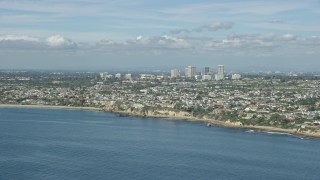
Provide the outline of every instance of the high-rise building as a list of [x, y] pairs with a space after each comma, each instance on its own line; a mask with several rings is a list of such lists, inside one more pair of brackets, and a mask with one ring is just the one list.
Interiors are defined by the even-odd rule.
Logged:
[[201, 74], [202, 76], [210, 74], [209, 73], [209, 67], [204, 67], [202, 70]]
[[223, 80], [224, 78], [224, 65], [218, 65], [217, 68], [217, 74], [215, 74], [215, 80]]
[[180, 73], [178, 69], [172, 69], [171, 72], [171, 78], [178, 78], [180, 75]]
[[224, 65], [220, 65], [216, 66], [218, 67], [218, 74], [220, 74], [224, 75]]
[[132, 79], [132, 75], [130, 73], [126, 73], [128, 74], [125, 74], [125, 79], [130, 80]]
[[194, 77], [196, 74], [196, 67], [192, 66], [188, 66], [186, 69], [186, 73], [185, 71], [186, 75], [186, 77], [189, 78], [194, 78]]
[[102, 72], [101, 74], [100, 72], [100, 77], [102, 80], [106, 80], [108, 73], [106, 72]]

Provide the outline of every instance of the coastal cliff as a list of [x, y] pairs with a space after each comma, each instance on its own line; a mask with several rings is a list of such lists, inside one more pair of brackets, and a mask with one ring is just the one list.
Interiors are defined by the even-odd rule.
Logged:
[[103, 110], [107, 112], [112, 112], [127, 116], [151, 117], [169, 119], [180, 120], [195, 121], [207, 123], [232, 128], [241, 128], [252, 129], [258, 131], [278, 132], [291, 134], [301, 136], [315, 137], [320, 138], [320, 131], [316, 131], [299, 127], [294, 129], [286, 129], [277, 127], [267, 126], [247, 125], [243, 124], [240, 120], [236, 121], [228, 120], [216, 120], [205, 116], [203, 117], [195, 117], [189, 112], [172, 109], [166, 108], [154, 108], [145, 106], [141, 104], [133, 103], [127, 103], [129, 102], [122, 103], [115, 101], [109, 101], [104, 104]]
[[150, 117], [166, 119], [171, 120], [184, 120], [198, 122], [203, 122], [207, 124], [217, 125], [226, 127], [231, 128], [242, 128], [249, 129], [257, 131], [274, 132], [278, 132], [288, 134], [307, 137], [313, 137], [320, 138], [320, 131], [309, 127], [302, 127], [287, 129], [277, 127], [269, 126], [249, 125], [245, 125], [240, 121], [234, 121], [228, 120], [224, 121], [220, 120], [216, 120], [205, 117], [200, 118], [198, 117], [194, 117], [189, 113], [187, 112], [170, 109], [161, 108], [157, 109], [151, 108], [144, 108], [139, 105], [140, 108], [135, 107], [126, 106], [125, 105], [126, 109], [121, 109], [124, 107], [114, 102], [110, 102], [105, 103], [104, 108], [80, 107], [67, 106], [33, 105], [23, 105], [5, 104], [1, 104], [0, 107], [5, 108], [5, 107], [14, 108], [45, 108], [52, 109], [85, 110], [92, 110], [110, 112], [117, 113], [121, 115], [128, 116]]
[[188, 119], [192, 117], [190, 113], [183, 111], [176, 110], [167, 108], [158, 108], [148, 107], [141, 104], [133, 103], [121, 103], [114, 101], [110, 101], [105, 103], [105, 105], [103, 109], [104, 111], [120, 113], [120, 114], [137, 116], [146, 117], [161, 117], [161, 118]]

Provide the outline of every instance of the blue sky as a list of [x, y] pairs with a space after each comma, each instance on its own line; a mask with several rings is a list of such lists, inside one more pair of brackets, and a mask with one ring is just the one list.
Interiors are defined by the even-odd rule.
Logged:
[[271, 0], [267, 1], [257, 0], [248, 0], [244, 1], [234, 0], [138, 0], [134, 1], [120, 0], [0, 0], [0, 69], [22, 69], [90, 69], [148, 67], [182, 67], [191, 64], [199, 67], [204, 66], [214, 67], [218, 64], [224, 64], [232, 70], [250, 67], [255, 68], [283, 68], [297, 70], [315, 70], [320, 64], [320, 0]]

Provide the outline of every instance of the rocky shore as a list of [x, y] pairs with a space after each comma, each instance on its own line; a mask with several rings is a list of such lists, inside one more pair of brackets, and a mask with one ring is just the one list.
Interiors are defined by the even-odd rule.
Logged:
[[182, 120], [194, 122], [203, 122], [207, 124], [208, 125], [216, 125], [225, 127], [230, 128], [239, 128], [265, 132], [276, 132], [290, 134], [297, 136], [305, 137], [309, 137], [320, 138], [320, 133], [319, 131], [315, 132], [309, 131], [304, 131], [300, 129], [285, 129], [276, 127], [266, 126], [262, 126], [244, 125], [239, 121], [222, 121], [206, 118], [202, 118], [192, 117], [189, 113], [180, 111], [166, 110], [154, 111], [156, 110], [146, 111], [138, 111], [130, 110], [128, 109], [124, 111], [122, 110], [117, 110], [110, 108], [107, 107], [103, 109], [103, 110], [107, 112], [111, 112], [119, 114], [121, 116], [135, 116], [147, 118], [159, 118], [167, 120]]
[[113, 109], [109, 107], [102, 108], [88, 107], [82, 107], [64, 106], [42, 105], [26, 105], [4, 104], [0, 104], [0, 108], [33, 108], [56, 109], [79, 110], [84, 110], [101, 111], [115, 113], [119, 114], [119, 116], [134, 116], [146, 118], [158, 118], [166, 120], [182, 120], [194, 122], [203, 122], [210, 125], [216, 125], [225, 127], [230, 128], [240, 128], [266, 132], [274, 132], [285, 133], [294, 135], [298, 136], [307, 137], [320, 138], [320, 132], [304, 131], [300, 129], [285, 129], [276, 127], [266, 126], [262, 126], [244, 125], [239, 121], [234, 122], [228, 121], [220, 121], [212, 119], [206, 118], [202, 118], [192, 117], [189, 113], [185, 112], [169, 110], [164, 110], [154, 111], [156, 110], [140, 112], [142, 111], [135, 111], [130, 109], [124, 110]]

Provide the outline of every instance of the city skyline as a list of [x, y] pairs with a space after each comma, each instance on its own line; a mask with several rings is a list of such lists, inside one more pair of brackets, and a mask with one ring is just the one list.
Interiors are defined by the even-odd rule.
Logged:
[[319, 60], [320, 50], [320, 25], [319, 1], [313, 0], [304, 2], [296, 0], [290, 1], [267, 1], [251, 0], [243, 2], [233, 0], [223, 1], [194, 0], [173, 2], [169, 1], [148, 1], [142, 0], [133, 2], [96, 0], [92, 1], [84, 0], [76, 1], [72, 0], [60, 1], [32, 1], [20, 0], [14, 1], [4, 0], [0, 2], [1, 23], [0, 32], [0, 43], [1, 69], [56, 69], [75, 70], [79, 69], [98, 70], [110, 68], [167, 67], [181, 67], [191, 64], [195, 64], [199, 67], [208, 66], [213, 67], [217, 64], [223, 64], [234, 70], [252, 68], [281, 69], [301, 71], [315, 71], [320, 64]]

